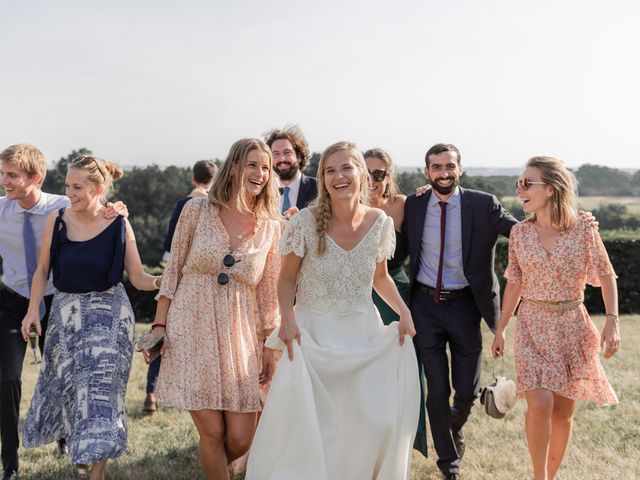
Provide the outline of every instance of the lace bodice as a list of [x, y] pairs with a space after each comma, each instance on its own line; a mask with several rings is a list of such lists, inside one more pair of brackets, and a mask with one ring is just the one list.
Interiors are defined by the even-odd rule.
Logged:
[[296, 304], [307, 307], [318, 312], [329, 312], [340, 315], [345, 315], [355, 311], [362, 312], [372, 303], [371, 291], [376, 263], [391, 258], [395, 248], [395, 238], [393, 220], [382, 211], [370, 229], [353, 249], [346, 251], [336, 244], [330, 236], [326, 235], [326, 251], [321, 257], [317, 253], [318, 241], [315, 218], [308, 209], [303, 209], [300, 213], [291, 219], [284, 232], [280, 244], [280, 253], [284, 255], [291, 253], [303, 258], [298, 276], [298, 287], [296, 295]]

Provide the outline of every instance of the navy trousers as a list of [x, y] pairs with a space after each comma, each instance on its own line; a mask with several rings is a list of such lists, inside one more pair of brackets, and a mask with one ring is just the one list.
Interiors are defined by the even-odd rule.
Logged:
[[[419, 356], [424, 368], [427, 382], [427, 395], [426, 406], [435, 449], [438, 456], [437, 465], [443, 474], [459, 473], [460, 459], [454, 443], [452, 433], [464, 427], [472, 406], [480, 391], [480, 374], [482, 343], [480, 326], [481, 316], [472, 295], [464, 298], [435, 302], [434, 297], [416, 288], [412, 294], [410, 307], [417, 333], [414, 339]], [[454, 392], [453, 403], [450, 402], [452, 384]], [[447, 345], [451, 356], [450, 363], [447, 353]]]
[[[27, 312], [28, 304], [28, 299], [7, 288], [4, 284], [0, 284], [0, 437], [2, 464], [5, 471], [18, 470], [18, 452], [19, 440], [18, 436], [19, 414], [19, 408], [21, 396], [21, 375], [27, 344], [20, 333], [22, 320]], [[53, 295], [45, 297], [46, 314], [41, 323], [44, 334], [39, 338], [40, 353], [43, 351], [44, 337]]]

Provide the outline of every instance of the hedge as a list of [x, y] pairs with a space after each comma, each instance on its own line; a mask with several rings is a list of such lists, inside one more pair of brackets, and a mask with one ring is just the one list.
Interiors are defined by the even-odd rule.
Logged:
[[[634, 235], [619, 234], [615, 232], [605, 232], [602, 237], [610, 258], [618, 277], [619, 313], [640, 313], [640, 293], [639, 289], [640, 281], [640, 240]], [[153, 320], [155, 313], [155, 292], [141, 292], [134, 289], [126, 280], [125, 286], [136, 315], [136, 319], [140, 322], [148, 322]], [[508, 258], [508, 239], [500, 238], [496, 250], [496, 272], [503, 288], [505, 282], [503, 274]], [[600, 289], [587, 286], [585, 293], [585, 305], [590, 313], [605, 313]], [[159, 273], [160, 267], [146, 270], [155, 274]]]

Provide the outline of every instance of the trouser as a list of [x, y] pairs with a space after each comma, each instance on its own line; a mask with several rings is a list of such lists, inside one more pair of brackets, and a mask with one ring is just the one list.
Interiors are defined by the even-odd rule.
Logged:
[[161, 363], [161, 356], [159, 356], [149, 364], [147, 374], [146, 393], [150, 394], [155, 392]]
[[[27, 311], [28, 305], [28, 299], [14, 292], [0, 282], [0, 437], [2, 462], [4, 470], [18, 470], [18, 452], [19, 440], [18, 436], [19, 414], [19, 408], [21, 396], [21, 375], [27, 344], [21, 336], [21, 323]], [[39, 339], [40, 352], [43, 352], [44, 337], [53, 295], [45, 296], [46, 313], [41, 323], [42, 327], [42, 335]]]
[[[435, 449], [438, 456], [437, 464], [442, 473], [447, 474], [459, 473], [460, 459], [453, 438], [453, 433], [461, 429], [466, 422], [472, 406], [479, 393], [479, 387], [482, 344], [480, 325], [481, 316], [471, 295], [464, 298], [435, 302], [434, 297], [415, 288], [411, 302], [411, 311], [417, 333], [414, 340], [425, 372], [427, 383], [427, 398], [426, 405]], [[454, 394], [453, 405], [450, 404], [451, 387], [450, 382], [450, 371]], [[446, 350], [448, 344], [451, 355], [451, 369]]]

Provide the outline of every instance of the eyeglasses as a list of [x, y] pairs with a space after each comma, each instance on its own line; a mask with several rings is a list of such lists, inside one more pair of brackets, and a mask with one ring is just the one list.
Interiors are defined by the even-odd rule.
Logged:
[[[223, 259], [223, 265], [228, 268], [232, 267], [235, 264], [242, 260], [237, 259], [236, 260], [232, 254], [226, 254]], [[217, 278], [217, 283], [220, 285], [225, 285], [229, 283], [230, 279], [229, 274], [225, 272], [221, 272]]]
[[544, 182], [540, 182], [532, 181], [527, 178], [524, 178], [516, 180], [515, 185], [516, 189], [520, 188], [524, 191], [527, 191], [531, 185], [543, 185], [547, 184]]
[[368, 172], [371, 179], [376, 182], [381, 182], [389, 175], [389, 171], [383, 170], [377, 169], [379, 170], [375, 170], [372, 172], [370, 171]]
[[103, 180], [107, 180], [98, 162], [94, 157], [90, 156], [77, 156], [71, 161], [71, 166], [83, 167], [88, 165], [92, 162], [94, 162], [99, 172], [103, 178]]

